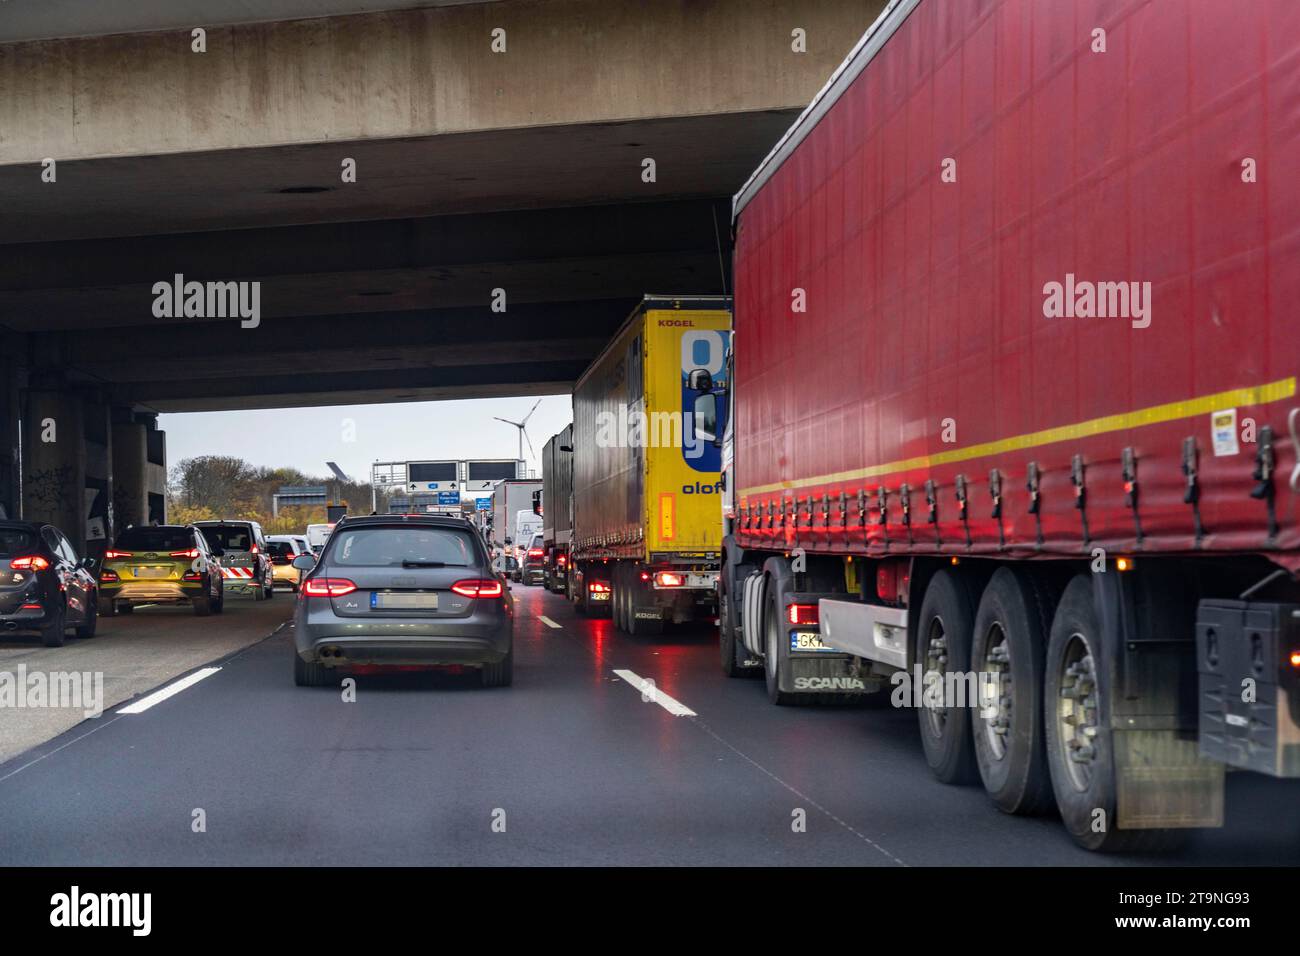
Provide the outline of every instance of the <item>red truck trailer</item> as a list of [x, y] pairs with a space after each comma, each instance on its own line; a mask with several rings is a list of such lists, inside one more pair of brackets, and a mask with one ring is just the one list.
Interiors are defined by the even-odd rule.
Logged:
[[722, 667], [732, 677], [761, 666], [773, 701], [877, 692], [917, 711], [926, 760], [942, 782], [979, 782], [1007, 813], [1059, 811], [1074, 840], [1089, 849], [1155, 848], [1193, 828], [1222, 824], [1225, 766], [1282, 777], [1300, 777], [1300, 614], [1296, 380], [1300, 359], [1300, 4], [1279, 0], [1234, 4], [1149, 0], [894, 0], [735, 198], [735, 295], [730, 432], [724, 439], [724, 565], [719, 585]]

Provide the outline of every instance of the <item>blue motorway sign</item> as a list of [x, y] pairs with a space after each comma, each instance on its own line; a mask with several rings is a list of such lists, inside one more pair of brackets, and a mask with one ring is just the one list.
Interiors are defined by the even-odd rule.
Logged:
[[456, 505], [460, 503], [460, 495], [458, 491], [452, 491], [446, 492], [440, 491], [437, 495], [437, 503], [440, 505]]

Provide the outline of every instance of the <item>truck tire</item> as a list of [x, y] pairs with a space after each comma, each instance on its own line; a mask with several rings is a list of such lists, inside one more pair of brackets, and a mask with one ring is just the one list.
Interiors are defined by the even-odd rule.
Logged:
[[781, 662], [787, 659], [782, 649], [785, 638], [779, 588], [775, 581], [769, 579], [765, 586], [765, 592], [762, 604], [764, 611], [762, 624], [764, 639], [764, 673], [767, 693], [770, 701], [780, 707], [794, 704], [798, 695], [779, 689], [784, 670]]
[[[739, 601], [745, 579], [759, 570], [753, 564], [740, 564], [735, 566], [725, 565], [719, 577], [719, 654], [723, 673], [730, 678], [741, 677], [753, 673], [755, 669], [742, 666], [740, 661], [749, 654], [736, 634], [740, 623]], [[733, 586], [737, 600], [731, 598]]]
[[628, 576], [624, 567], [619, 566], [612, 577], [612, 584], [613, 592], [611, 602], [611, 616], [615, 629], [625, 633], [629, 631], [628, 600]]
[[[982, 700], [972, 719], [973, 740], [977, 767], [987, 793], [999, 809], [1010, 814], [1034, 815], [1044, 812], [1052, 806], [1052, 785], [1047, 763], [1042, 704], [1044, 663], [1053, 607], [1046, 591], [1033, 574], [1003, 566], [994, 573], [984, 591], [975, 617], [970, 668], [979, 675], [998, 674], [995, 699]], [[996, 708], [997, 713], [986, 717], [983, 712], [986, 704]]]
[[[914, 659], [921, 667], [922, 675], [931, 671], [962, 674], [970, 672], [971, 637], [974, 621], [974, 603], [965, 579], [944, 569], [935, 574], [928, 583], [920, 612], [914, 646]], [[923, 705], [917, 709], [922, 742], [927, 762], [938, 781], [951, 784], [967, 784], [978, 780], [971, 733], [970, 706], [932, 707]]]
[[573, 605], [576, 613], [585, 615], [586, 611], [586, 607], [581, 588], [585, 588], [585, 576], [584, 574], [582, 585], [578, 585], [576, 581], [572, 578], [567, 582], [566, 593], [566, 597]]
[[1176, 829], [1119, 830], [1116, 826], [1117, 788], [1110, 724], [1115, 688], [1113, 664], [1105, 653], [1092, 582], [1087, 574], [1076, 575], [1065, 589], [1052, 622], [1045, 662], [1044, 712], [1048, 764], [1056, 803], [1068, 832], [1078, 845], [1089, 850], [1104, 852], [1154, 852], [1172, 849], [1180, 845], [1189, 831]]

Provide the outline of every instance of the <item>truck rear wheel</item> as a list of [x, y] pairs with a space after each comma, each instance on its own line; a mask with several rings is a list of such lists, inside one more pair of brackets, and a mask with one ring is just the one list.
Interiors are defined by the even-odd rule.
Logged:
[[[748, 653], [738, 635], [740, 620], [739, 606], [743, 588], [743, 582], [759, 569], [750, 564], [738, 564], [733, 569], [724, 565], [718, 582], [719, 605], [719, 654], [723, 673], [731, 679], [749, 674], [753, 669], [742, 666], [741, 661]], [[735, 599], [731, 598], [733, 583], [735, 588]]]
[[775, 582], [768, 580], [763, 602], [764, 612], [763, 626], [764, 644], [764, 673], [767, 692], [770, 701], [780, 707], [795, 703], [795, 694], [781, 690], [780, 684], [784, 675], [782, 661], [788, 659], [781, 652], [785, 638], [782, 613], [783, 609], [780, 603], [780, 591]]
[[616, 569], [612, 579], [611, 616], [616, 629], [622, 632], [628, 632], [630, 628], [628, 609], [628, 575], [624, 567], [620, 566]]
[[1085, 849], [1106, 852], [1131, 852], [1165, 850], [1178, 846], [1188, 831], [1163, 829], [1118, 830], [1117, 825], [1117, 782], [1110, 725], [1115, 687], [1113, 664], [1104, 650], [1091, 579], [1081, 574], [1072, 579], [1065, 591], [1053, 619], [1045, 662], [1044, 709], [1048, 765], [1056, 802], [1065, 826], [1076, 843]]
[[936, 778], [944, 783], [959, 784], [975, 782], [977, 777], [971, 733], [971, 706], [945, 706], [955, 701], [927, 702], [931, 694], [944, 693], [951, 683], [946, 676], [951, 673], [959, 682], [970, 670], [971, 638], [974, 622], [974, 603], [964, 580], [946, 570], [936, 573], [927, 586], [921, 608], [913, 658], [920, 666], [923, 678], [932, 672], [940, 675], [936, 686], [922, 686], [922, 706], [918, 708], [919, 727], [926, 759]]
[[[997, 807], [1008, 814], [1040, 814], [1052, 805], [1052, 793], [1043, 728], [1042, 694], [1045, 652], [1051, 617], [1050, 598], [1030, 574], [1003, 567], [994, 573], [982, 595], [975, 618], [971, 658], [973, 670], [979, 675], [980, 705], [972, 720], [975, 758], [984, 787]], [[985, 675], [992, 675], [997, 684], [985, 687]]]

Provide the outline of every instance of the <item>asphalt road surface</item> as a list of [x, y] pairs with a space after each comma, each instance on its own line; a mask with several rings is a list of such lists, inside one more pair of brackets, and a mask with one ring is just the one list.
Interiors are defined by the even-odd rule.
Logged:
[[[561, 598], [518, 584], [515, 683], [512, 688], [481, 690], [474, 674], [359, 675], [355, 702], [345, 702], [339, 688], [294, 688], [285, 596], [224, 622], [252, 637], [278, 632], [215, 663], [220, 669], [140, 713], [108, 712], [0, 765], [0, 864], [129, 865], [277, 864], [776, 865], [1113, 865], [1155, 863], [1296, 865], [1300, 860], [1300, 783], [1229, 775], [1227, 827], [1196, 834], [1185, 851], [1153, 859], [1091, 855], [1074, 848], [1055, 819], [1008, 818], [994, 810], [978, 787], [947, 787], [933, 781], [920, 751], [913, 712], [888, 709], [776, 708], [767, 702], [761, 681], [724, 679], [717, 665], [716, 640], [706, 628], [634, 639], [575, 614]], [[637, 679], [655, 681], [648, 695]]]

